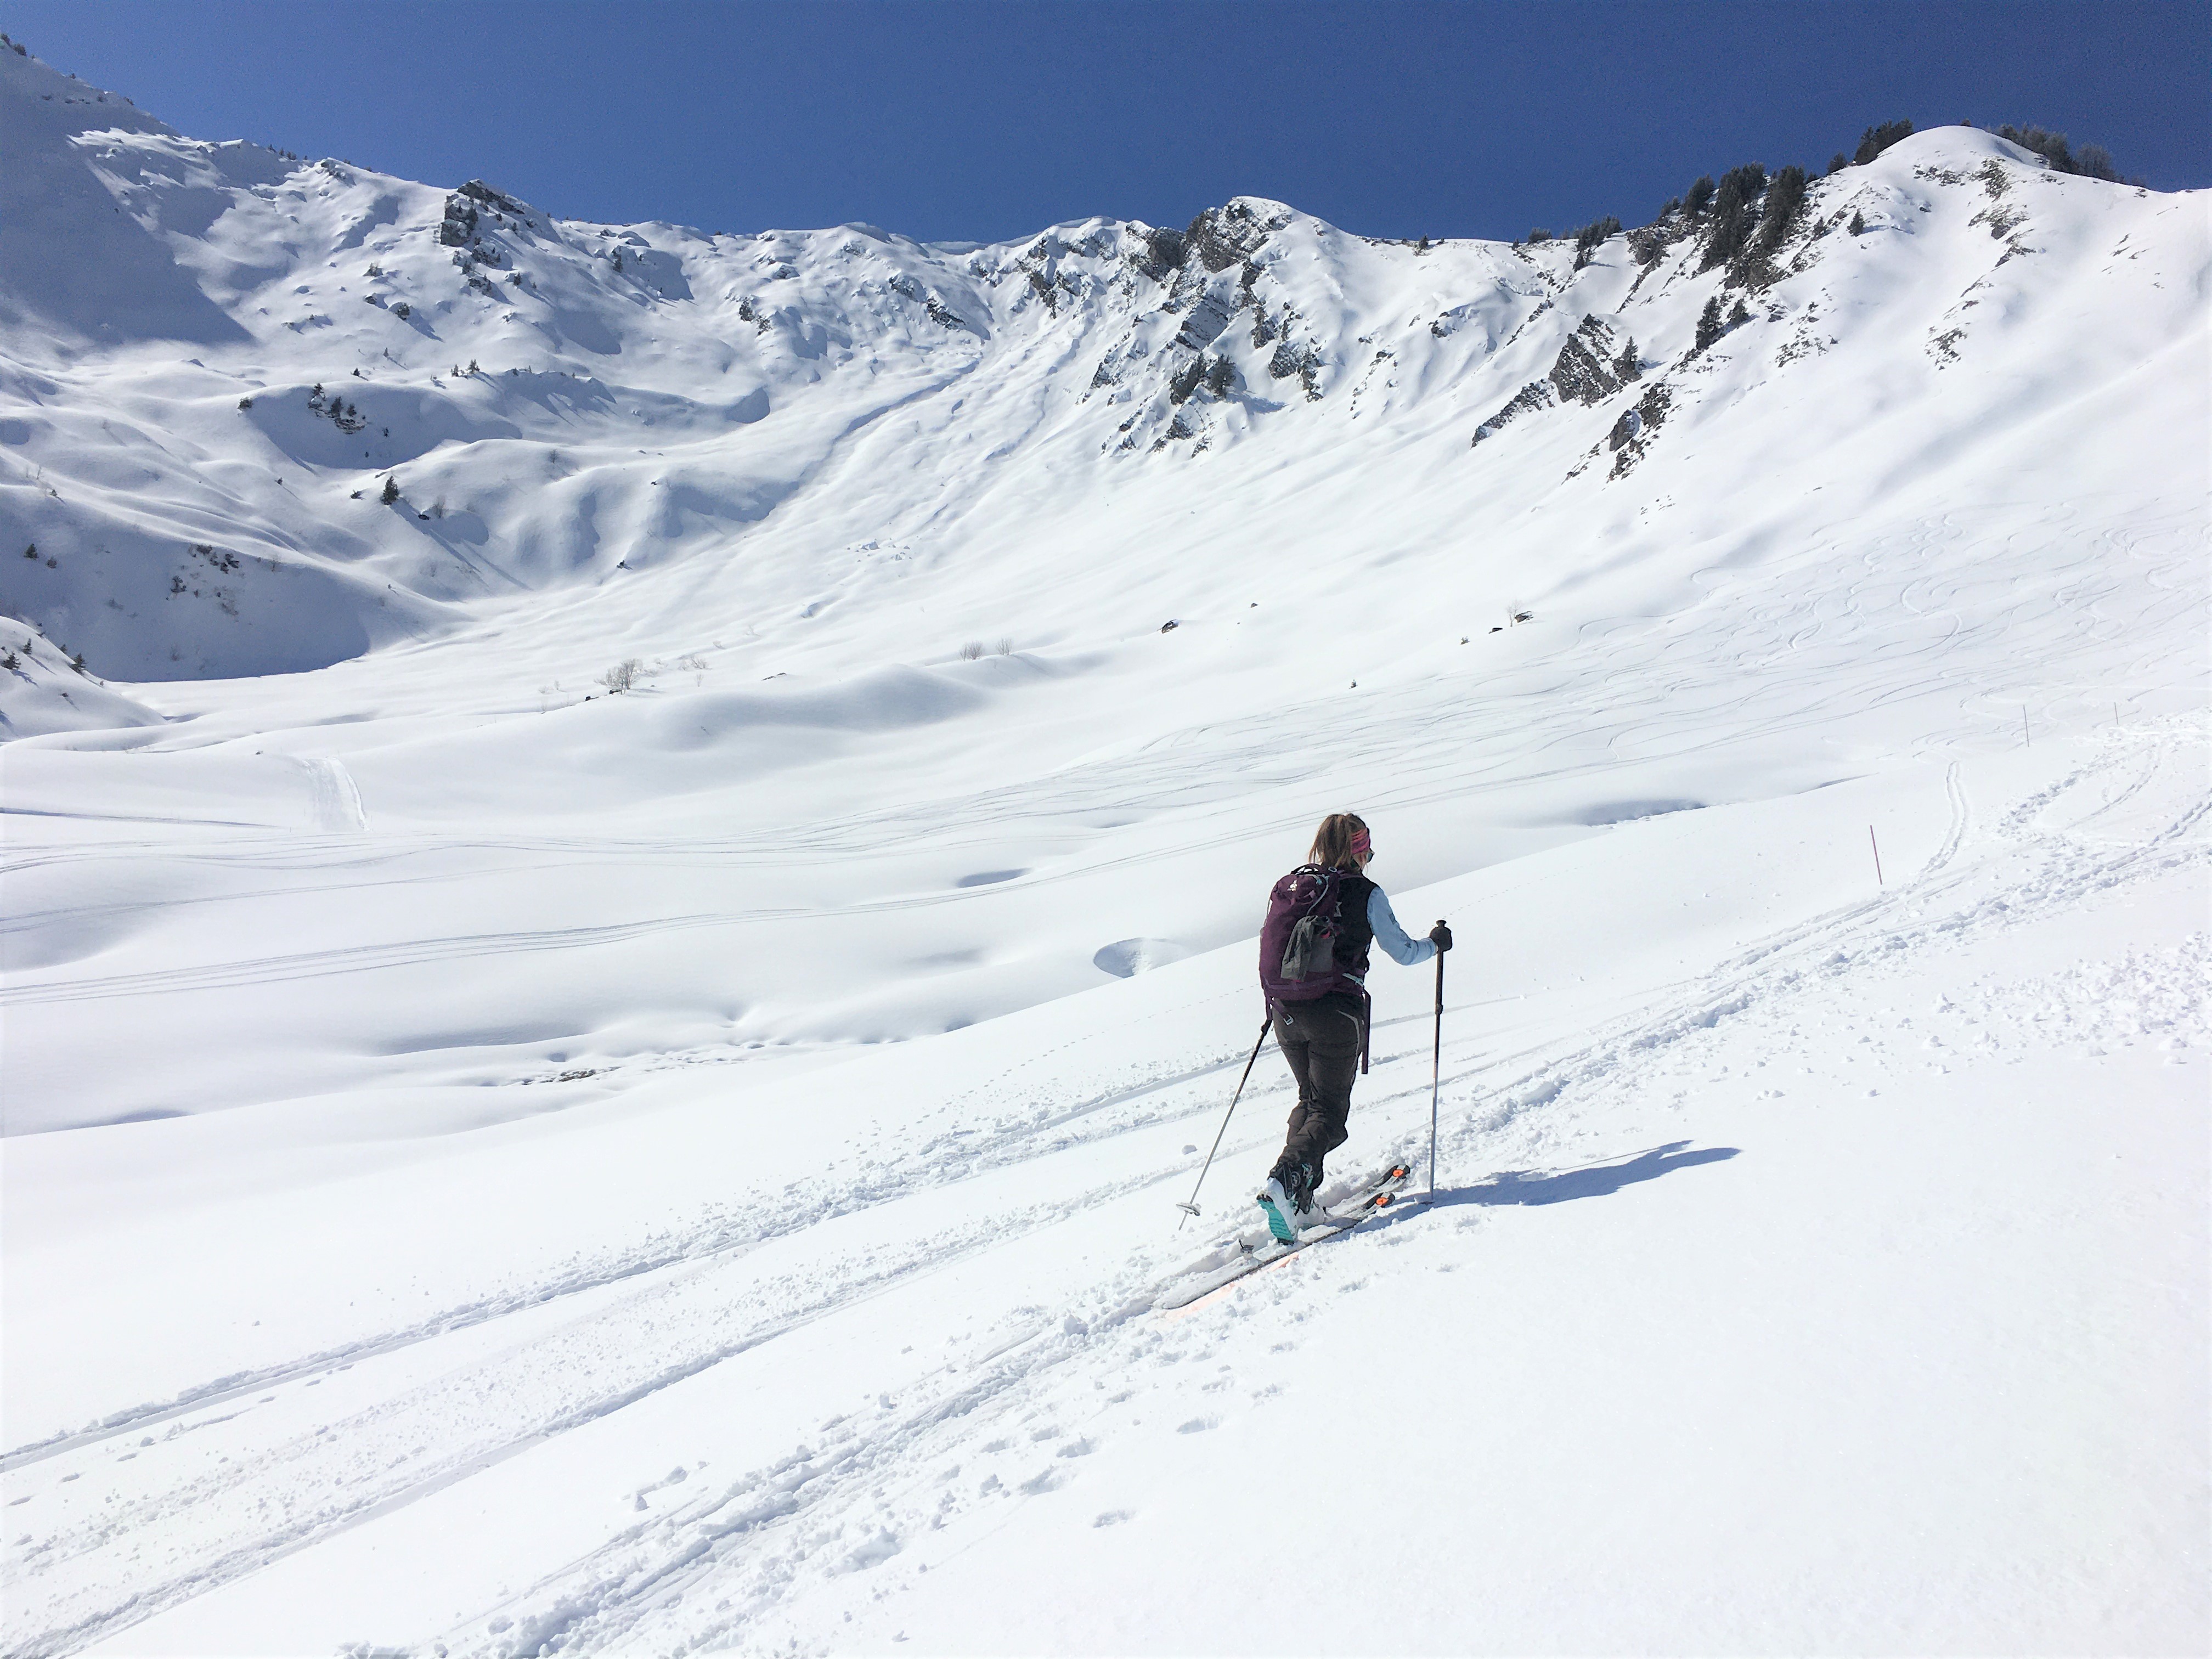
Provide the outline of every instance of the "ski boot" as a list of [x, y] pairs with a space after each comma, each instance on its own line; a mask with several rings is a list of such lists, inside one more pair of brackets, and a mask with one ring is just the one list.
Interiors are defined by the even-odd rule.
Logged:
[[1296, 1243], [1301, 1228], [1311, 1224], [1319, 1216], [1314, 1204], [1312, 1173], [1303, 1163], [1279, 1162], [1257, 1197], [1272, 1235], [1283, 1244]]

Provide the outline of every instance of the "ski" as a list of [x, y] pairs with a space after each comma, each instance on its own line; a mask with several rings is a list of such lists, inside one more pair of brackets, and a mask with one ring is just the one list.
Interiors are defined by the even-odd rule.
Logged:
[[1154, 1299], [1154, 1312], [1170, 1312], [1183, 1309], [1250, 1274], [1283, 1261], [1313, 1244], [1345, 1235], [1391, 1204], [1411, 1175], [1407, 1165], [1395, 1164], [1375, 1176], [1349, 1198], [1321, 1212], [1317, 1219], [1302, 1230], [1297, 1240], [1285, 1243], [1269, 1237], [1258, 1245], [1237, 1238], [1226, 1261], [1213, 1258], [1172, 1282]]

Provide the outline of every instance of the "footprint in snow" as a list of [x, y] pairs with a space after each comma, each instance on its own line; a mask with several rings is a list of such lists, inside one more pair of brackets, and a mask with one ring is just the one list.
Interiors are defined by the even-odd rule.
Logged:
[[880, 1530], [872, 1538], [866, 1540], [848, 1554], [842, 1564], [842, 1571], [856, 1571], [875, 1566], [897, 1554], [902, 1547], [898, 1539], [887, 1530]]

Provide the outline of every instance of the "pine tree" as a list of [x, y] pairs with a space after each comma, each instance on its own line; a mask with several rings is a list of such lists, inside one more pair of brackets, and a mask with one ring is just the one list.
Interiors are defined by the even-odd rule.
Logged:
[[1826, 170], [1828, 174], [1832, 175], [1841, 171], [1850, 165], [1849, 158], [1842, 152], [1838, 151], [1833, 155]]
[[1752, 209], [1766, 184], [1764, 165], [1751, 163], [1729, 171], [1723, 178], [1714, 196], [1706, 250], [1700, 270], [1711, 269], [1734, 259], [1745, 247], [1754, 225]]
[[1886, 149], [1912, 133], [1914, 130], [1910, 119], [1897, 119], [1865, 130], [1853, 158], [1855, 164], [1864, 165], [1875, 160]]
[[389, 506], [398, 499], [400, 492], [394, 476], [387, 475], [379, 498], [381, 503]]
[[2078, 173], [2082, 176], [2119, 183], [2120, 177], [2107, 150], [2103, 146], [2094, 143], [2085, 143], [2075, 154]]
[[2054, 171], [2116, 182], [2123, 182], [2108, 152], [2100, 145], [2087, 143], [2077, 153], [2071, 149], [2066, 135], [2031, 125], [2023, 131], [2007, 124], [1997, 128], [1997, 135], [2041, 156]]
[[1577, 232], [1576, 240], [1578, 249], [1588, 249], [1598, 246], [1621, 230], [1621, 224], [1617, 216], [1608, 215], [1588, 223]]
[[1855, 210], [1848, 228], [1849, 234], [1855, 237], [1864, 234], [1865, 228], [1862, 212]]
[[1703, 175], [1694, 181], [1683, 198], [1682, 206], [1688, 216], [1696, 217], [1701, 216], [1713, 198], [1715, 191], [1714, 180], [1708, 175]]
[[1595, 249], [1622, 229], [1618, 216], [1606, 216], [1581, 228], [1576, 234], [1577, 255], [1574, 267], [1578, 270], [1589, 264]]
[[1781, 246], [1804, 199], [1808, 181], [1803, 168], [1793, 165], [1784, 167], [1776, 174], [1769, 188], [1765, 205], [1758, 232], [1756, 245], [1761, 252], [1771, 255]]
[[1692, 356], [1701, 353], [1721, 337], [1725, 331], [1722, 319], [1720, 296], [1717, 294], [1709, 299], [1700, 316], [1696, 331]]

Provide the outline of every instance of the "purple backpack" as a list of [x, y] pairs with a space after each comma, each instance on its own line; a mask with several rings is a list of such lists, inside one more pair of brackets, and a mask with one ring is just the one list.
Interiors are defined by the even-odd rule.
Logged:
[[1272, 1002], [1295, 1002], [1316, 1000], [1340, 986], [1336, 947], [1340, 934], [1340, 872], [1307, 864], [1283, 877], [1273, 887], [1261, 937], [1260, 972], [1264, 993]]

